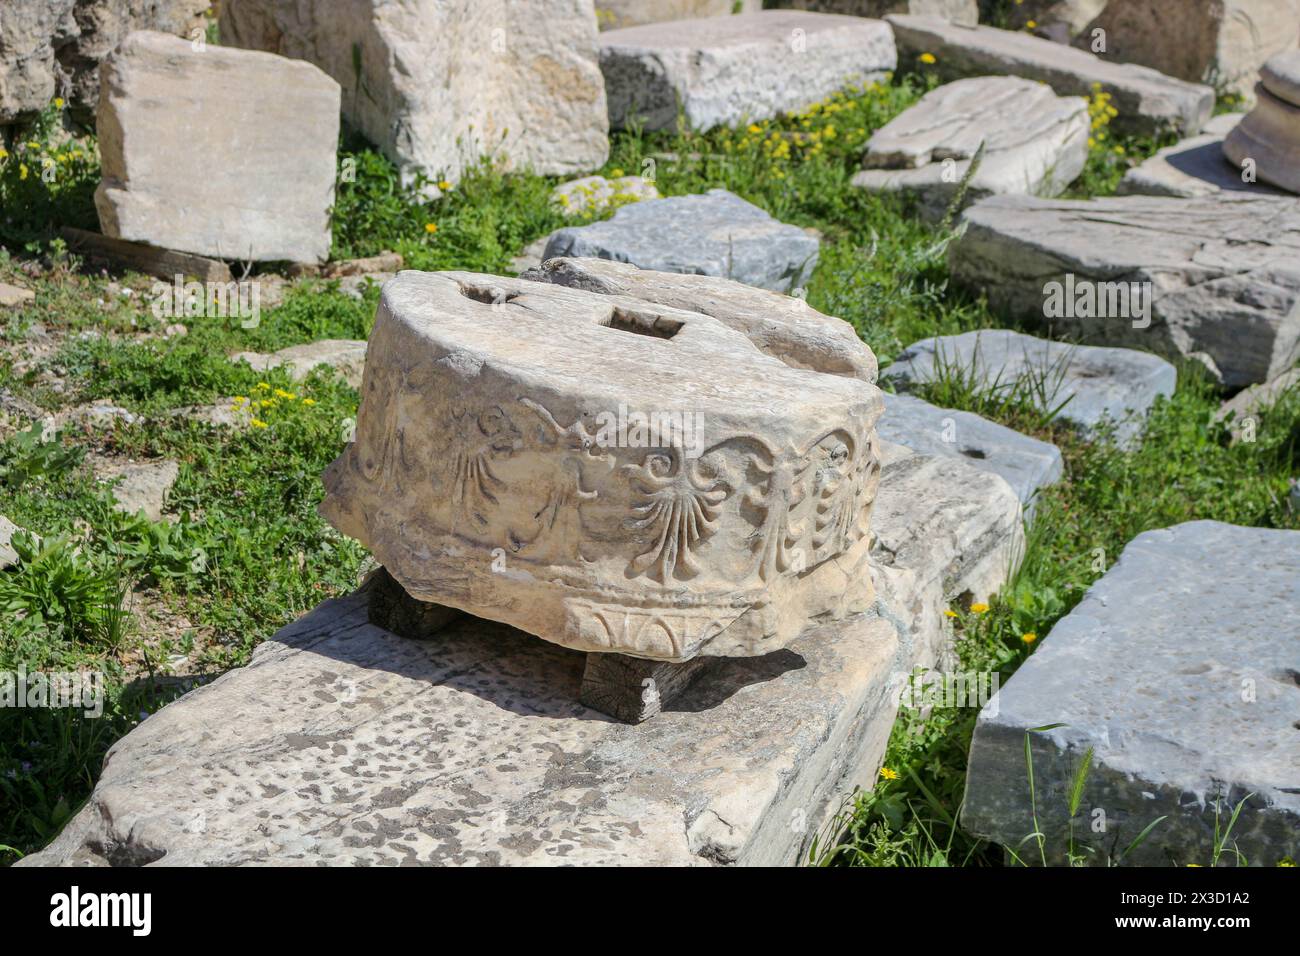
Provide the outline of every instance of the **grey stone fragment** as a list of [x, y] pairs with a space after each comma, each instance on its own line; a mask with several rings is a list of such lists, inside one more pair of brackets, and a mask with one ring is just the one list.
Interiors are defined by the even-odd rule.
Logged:
[[[1291, 366], [1300, 355], [1300, 201], [1287, 197], [1221, 193], [1213, 196], [1185, 199], [1133, 196], [1088, 200], [1051, 200], [1016, 196], [992, 197], [965, 211], [966, 232], [950, 249], [950, 267], [955, 282], [986, 293], [993, 308], [1050, 327], [1055, 334], [1095, 344], [1143, 348], [1169, 358], [1201, 361], [1217, 382], [1230, 389], [1268, 380]], [[1090, 315], [1048, 313], [1049, 286], [1075, 287], [1076, 296], [1090, 286], [1098, 300]], [[1127, 310], [1111, 308], [1112, 293], [1137, 291]]]
[[1221, 405], [1216, 417], [1219, 421], [1228, 421], [1234, 440], [1239, 440], [1248, 420], [1255, 420], [1253, 427], [1257, 426], [1260, 413], [1274, 406], [1287, 395], [1300, 391], [1300, 367], [1283, 373], [1270, 381], [1244, 389], [1232, 398]]
[[17, 562], [18, 556], [11, 544], [14, 535], [24, 530], [5, 516], [0, 514], [0, 570], [10, 567]]
[[585, 226], [561, 228], [550, 236], [542, 259], [561, 257], [595, 257], [630, 263], [643, 269], [731, 278], [752, 286], [784, 292], [806, 284], [816, 266], [819, 242], [799, 228], [776, 221], [766, 212], [725, 190], [715, 189], [703, 194], [644, 201], [620, 208], [611, 219]]
[[[1066, 842], [1066, 796], [1074, 769], [1089, 746], [1095, 751], [1074, 835], [1077, 842], [1096, 848], [1095, 865], [1126, 848], [1152, 820], [1167, 816], [1125, 862], [1138, 865], [1211, 864], [1217, 798], [1223, 828], [1239, 800], [1253, 792], [1232, 830], [1231, 841], [1253, 865], [1269, 866], [1300, 853], [1300, 794], [1298, 790], [1300, 702], [1296, 666], [1300, 649], [1300, 533], [1198, 521], [1140, 534], [1125, 548], [1117, 564], [1093, 585], [1081, 603], [1052, 629], [1037, 650], [981, 712], [971, 749], [963, 822], [973, 832], [1038, 858], [1035, 846], [1020, 841], [1032, 831], [1024, 748], [1025, 730], [1057, 723], [1066, 726], [1031, 736], [1039, 823], [1045, 833], [1049, 860], [1060, 861]], [[1106, 833], [1093, 833], [1094, 808], [1105, 810]]]
[[643, 726], [615, 723], [577, 703], [586, 656], [495, 624], [468, 617], [431, 641], [400, 639], [368, 623], [366, 592], [327, 602], [259, 647], [250, 663], [164, 708], [117, 744], [89, 801], [47, 850], [25, 858], [21, 865], [144, 863], [191, 864], [786, 864], [801, 861], [811, 840], [853, 787], [873, 784], [896, 713], [898, 681], [917, 664], [931, 665], [946, 646], [943, 587], [976, 590], [999, 587], [999, 536], [1018, 527], [1018, 502], [1004, 481], [953, 459], [935, 459], [890, 447], [879, 506], [899, 518], [883, 532], [878, 611], [812, 630], [787, 650], [759, 658], [713, 660], [683, 697]]
[[95, 475], [100, 481], [113, 483], [112, 492], [118, 510], [128, 514], [143, 512], [150, 521], [161, 521], [167, 497], [179, 474], [178, 462], [171, 460], [127, 462], [96, 456], [91, 463]]
[[0, 282], [0, 307], [16, 307], [25, 305], [35, 300], [35, 294], [32, 290]]
[[232, 361], [246, 361], [255, 371], [263, 371], [282, 366], [287, 367], [291, 379], [296, 382], [304, 380], [317, 366], [325, 366], [338, 371], [353, 388], [360, 388], [364, 370], [367, 342], [360, 340], [345, 340], [325, 339], [285, 348], [273, 353], [240, 352], [232, 356]]
[[956, 22], [971, 25], [977, 24], [979, 16], [979, 0], [778, 0], [779, 6], [812, 11], [866, 17], [883, 17], [889, 14], [909, 14], [940, 17]]
[[1173, 128], [1186, 134], [1196, 133], [1210, 116], [1214, 102], [1214, 92], [1210, 87], [1178, 80], [1146, 67], [1116, 62], [1025, 33], [984, 26], [968, 27], [932, 17], [890, 15], [886, 19], [892, 25], [901, 61], [909, 64], [926, 52], [937, 58], [933, 67], [945, 80], [967, 76], [1010, 74], [1045, 82], [1061, 95], [1091, 95], [1094, 82], [1110, 94], [1119, 114], [1111, 124], [1120, 131], [1149, 134]]
[[843, 88], [878, 81], [897, 64], [890, 28], [881, 20], [783, 10], [765, 10], [741, 15], [666, 22], [608, 31], [601, 35], [600, 62], [605, 81], [611, 127], [628, 126], [634, 119], [647, 130], [676, 129], [680, 116], [688, 127], [700, 131], [797, 112]]
[[1077, 428], [1084, 437], [1094, 437], [1104, 421], [1114, 423], [1114, 440], [1122, 446], [1130, 446], [1141, 436], [1142, 418], [1159, 395], [1172, 395], [1177, 380], [1174, 366], [1156, 356], [1132, 350], [1075, 345], [1038, 338], [1007, 330], [984, 330], [927, 339], [911, 344], [881, 376], [905, 390], [935, 380], [947, 369], [959, 370], [964, 379], [973, 377], [985, 391], [1009, 395], [1018, 382], [1034, 382], [1034, 404], [1044, 412], [1061, 406], [1059, 418]]
[[815, 311], [802, 299], [762, 290], [728, 279], [638, 269], [630, 264], [595, 258], [575, 259], [557, 258], [520, 277], [608, 295], [625, 296], [708, 315], [743, 333], [762, 351], [795, 368], [854, 377], [874, 384], [879, 370], [876, 358], [847, 321]]
[[[875, 192], [910, 194], [919, 197], [921, 214], [931, 221], [941, 219], [965, 183], [965, 204], [995, 194], [1059, 195], [1082, 172], [1087, 160], [1090, 125], [1086, 101], [1080, 97], [1057, 97], [1047, 85], [1009, 75], [961, 79], [927, 92], [918, 103], [876, 131], [868, 143], [863, 169], [852, 178], [853, 185]], [[971, 163], [982, 144], [984, 151], [977, 170], [967, 178]]]
[[1296, 170], [1300, 157], [1300, 108], [1275, 96], [1261, 84], [1256, 88], [1256, 106], [1223, 140], [1223, 154], [1239, 168], [1253, 168], [1258, 179], [1293, 193], [1300, 193], [1300, 173]]
[[942, 408], [910, 395], [885, 393], [885, 413], [876, 425], [881, 438], [905, 446], [923, 455], [960, 458], [977, 469], [999, 475], [1008, 482], [1028, 512], [1038, 489], [1055, 483], [1064, 471], [1061, 453], [1055, 445], [1026, 435], [970, 412]]

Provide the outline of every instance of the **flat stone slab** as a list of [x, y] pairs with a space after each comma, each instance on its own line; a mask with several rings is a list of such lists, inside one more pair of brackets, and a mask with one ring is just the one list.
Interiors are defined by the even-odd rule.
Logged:
[[246, 361], [254, 370], [263, 371], [278, 367], [287, 367], [290, 377], [294, 381], [303, 381], [317, 366], [325, 366], [337, 370], [353, 388], [360, 388], [364, 371], [367, 343], [363, 340], [342, 340], [326, 339], [285, 348], [273, 353], [241, 352], [231, 356], [233, 361]]
[[561, 228], [550, 236], [542, 259], [595, 257], [630, 263], [643, 269], [731, 278], [749, 285], [782, 292], [801, 287], [810, 279], [818, 259], [819, 241], [796, 226], [781, 223], [760, 208], [727, 191], [718, 188], [701, 194], [644, 201], [620, 208], [611, 219], [585, 226]]
[[49, 848], [19, 865], [460, 864], [580, 865], [794, 864], [805, 859], [811, 839], [854, 787], [873, 785], [896, 714], [899, 682], [916, 664], [932, 665], [950, 641], [941, 609], [963, 592], [984, 596], [1006, 579], [1001, 534], [1019, 528], [1017, 499], [1003, 480], [955, 459], [933, 459], [887, 443], [876, 611], [814, 629], [784, 651], [758, 658], [714, 660], [683, 696], [646, 724], [623, 725], [576, 703], [586, 656], [487, 621], [466, 617], [431, 641], [404, 640], [368, 624], [365, 593], [325, 603], [260, 646], [251, 662], [157, 712], [115, 745], [92, 797]]
[[878, 81], [897, 65], [893, 36], [883, 20], [785, 10], [764, 10], [740, 15], [663, 22], [607, 31], [600, 36], [600, 62], [605, 81], [611, 127], [626, 126], [635, 120], [648, 130], [677, 129], [679, 114], [690, 129], [703, 130], [799, 111], [845, 87]]
[[0, 282], [0, 307], [16, 307], [26, 305], [35, 300], [35, 294], [32, 290]]
[[607, 295], [618, 295], [706, 314], [743, 333], [760, 351], [796, 368], [856, 378], [875, 384], [878, 374], [877, 359], [848, 322], [812, 309], [804, 299], [755, 288], [730, 279], [638, 269], [627, 263], [591, 258], [554, 258], [521, 277]]
[[1198, 198], [1132, 196], [1087, 200], [1052, 200], [1029, 197], [992, 197], [965, 211], [966, 233], [950, 248], [950, 268], [955, 281], [985, 292], [993, 308], [1041, 323], [1059, 335], [1094, 344], [1143, 348], [1172, 359], [1196, 359], [1225, 387], [1234, 388], [1268, 380], [1293, 365], [1300, 352], [1300, 199], [1222, 193]]
[[1110, 95], [1119, 114], [1111, 124], [1123, 132], [1151, 134], [1173, 129], [1189, 135], [1198, 132], [1213, 110], [1214, 92], [1210, 87], [1178, 80], [1146, 67], [1116, 62], [1026, 33], [983, 26], [965, 26], [938, 18], [909, 15], [891, 15], [885, 18], [893, 28], [901, 62], [910, 63], [926, 52], [937, 60], [932, 68], [947, 80], [980, 75], [1014, 75], [1046, 83], [1061, 95], [1091, 96], [1094, 82]]
[[[1252, 865], [1271, 866], [1300, 852], [1300, 734], [1300, 697], [1296, 669], [1300, 648], [1300, 533], [1198, 521], [1140, 534], [981, 712], [972, 743], [962, 824], [975, 833], [1038, 858], [1034, 842], [1020, 843], [1032, 831], [1024, 743], [1026, 729], [1060, 723], [1066, 726], [1031, 736], [1039, 824], [1045, 833], [1049, 859], [1060, 861], [1066, 843], [1067, 795], [1075, 766], [1089, 746], [1095, 751], [1075, 830], [1076, 842], [1096, 848], [1095, 864], [1125, 849], [1151, 821], [1167, 816], [1125, 862], [1138, 865], [1211, 864], [1217, 797], [1223, 829], [1237, 803], [1253, 792], [1232, 830], [1231, 840]], [[1105, 833], [1093, 832], [1097, 809], [1104, 813]]]
[[1057, 481], [1063, 473], [1062, 455], [1055, 445], [1026, 435], [970, 412], [942, 408], [910, 395], [884, 393], [885, 411], [876, 426], [879, 436], [925, 455], [940, 457], [958, 457], [977, 469], [999, 475], [1012, 487], [1026, 511], [1030, 510], [1037, 491]]
[[1152, 156], [1126, 172], [1117, 189], [1118, 195], [1153, 195], [1185, 198], [1215, 195], [1224, 191], [1283, 196], [1287, 194], [1259, 181], [1249, 182], [1243, 180], [1241, 167], [1232, 164], [1223, 154], [1224, 137], [1243, 119], [1244, 113], [1218, 115], [1208, 122], [1201, 133], [1159, 150]]
[[[104, 63], [97, 125], [104, 177], [94, 197], [104, 235], [205, 256], [240, 260], [322, 262], [329, 256], [339, 122], [340, 85], [311, 64], [265, 53], [210, 46], [199, 51], [187, 40], [145, 31], [132, 33]], [[175, 142], [181, 134], [185, 148], [159, 148]]]
[[1008, 75], [961, 79], [929, 91], [916, 104], [879, 129], [868, 142], [862, 171], [853, 176], [852, 184], [872, 192], [916, 195], [922, 214], [931, 221], [941, 219], [955, 197], [981, 143], [985, 151], [978, 168], [967, 184], [966, 202], [997, 194], [1059, 195], [1082, 171], [1087, 160], [1090, 123], [1086, 100], [1081, 97], [1059, 97], [1043, 83]]
[[642, 177], [633, 175], [610, 178], [594, 175], [559, 184], [551, 192], [551, 202], [566, 216], [595, 215], [609, 208], [649, 199], [661, 198], [653, 182]]
[[1063, 405], [1058, 416], [1086, 437], [1094, 436], [1105, 421], [1114, 424], [1114, 440], [1122, 446], [1131, 445], [1140, 435], [1143, 417], [1159, 395], [1172, 395], [1176, 382], [1176, 370], [1169, 363], [1153, 355], [1132, 350], [1075, 345], [1038, 338], [1008, 330], [984, 330], [922, 340], [906, 348], [881, 375], [905, 390], [934, 380], [947, 369], [959, 370], [963, 377], [974, 377], [988, 392], [1009, 393], [1018, 381], [1035, 381], [1035, 405], [1045, 411]]
[[112, 492], [117, 510], [130, 514], [142, 511], [150, 521], [161, 521], [166, 500], [179, 475], [179, 464], [174, 460], [164, 460], [135, 462], [95, 456], [91, 463], [94, 474], [100, 481], [113, 483]]

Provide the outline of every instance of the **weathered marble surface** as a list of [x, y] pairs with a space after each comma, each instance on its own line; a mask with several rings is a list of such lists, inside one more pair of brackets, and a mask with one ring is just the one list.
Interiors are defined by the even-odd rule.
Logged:
[[855, 786], [873, 785], [893, 723], [903, 674], [949, 655], [943, 609], [950, 600], [1000, 586], [1001, 534], [1018, 529], [1018, 501], [1003, 480], [954, 459], [933, 459], [887, 445], [876, 612], [813, 629], [785, 650], [765, 657], [714, 661], [683, 698], [647, 723], [631, 727], [608, 719], [576, 703], [585, 656], [490, 622], [466, 618], [439, 640], [405, 641], [366, 623], [365, 595], [327, 602], [258, 648], [252, 662], [164, 708], [114, 746], [93, 796], [53, 844], [20, 865], [477, 864], [791, 864], [805, 859], [809, 841]]
[[666, 22], [608, 31], [600, 36], [600, 62], [605, 81], [611, 127], [623, 127], [635, 117], [646, 130], [677, 129], [679, 111], [688, 128], [702, 130], [799, 111], [844, 87], [877, 81], [896, 66], [894, 43], [889, 27], [881, 20], [794, 11], [767, 10], [739, 15]]
[[1197, 136], [1186, 138], [1171, 146], [1165, 147], [1126, 172], [1117, 189], [1118, 195], [1150, 195], [1186, 198], [1216, 195], [1225, 191], [1281, 196], [1285, 193], [1259, 181], [1249, 182], [1243, 179], [1241, 167], [1234, 165], [1223, 155], [1223, 140], [1246, 115], [1241, 113], [1228, 113], [1212, 118]]
[[709, 315], [746, 336], [761, 351], [794, 368], [853, 377], [873, 384], [878, 377], [877, 359], [848, 322], [813, 309], [802, 299], [756, 288], [733, 280], [703, 275], [670, 273], [637, 268], [627, 263], [595, 258], [555, 258], [521, 277], [606, 295], [624, 296]]
[[[1093, 768], [1085, 789], [1075, 841], [1097, 848], [1096, 865], [1128, 846], [1151, 821], [1169, 815], [1125, 862], [1138, 865], [1210, 865], [1217, 796], [1224, 827], [1239, 800], [1253, 792], [1232, 830], [1232, 841], [1254, 865], [1270, 866], [1300, 852], [1300, 795], [1295, 791], [1300, 760], [1300, 697], [1295, 668], [1300, 650], [1300, 533], [1197, 521], [1138, 535], [1072, 612], [1056, 624], [1038, 649], [982, 711], [973, 739], [962, 823], [974, 832], [1037, 858], [1036, 846], [1020, 843], [1031, 831], [1024, 746], [1025, 730], [1062, 722], [1059, 729], [1031, 736], [1039, 822], [1046, 835], [1049, 859], [1060, 861], [1066, 842], [1066, 796], [1074, 769], [1086, 748], [1094, 748]], [[1105, 813], [1105, 833], [1091, 829], [1098, 807]]]
[[735, 279], [748, 285], [784, 292], [801, 287], [810, 279], [818, 259], [819, 241], [798, 227], [779, 222], [762, 209], [723, 189], [713, 189], [705, 193], [639, 202], [620, 208], [610, 219], [584, 226], [562, 228], [551, 234], [542, 259], [594, 257], [626, 262], [647, 270], [697, 274]]
[[[1300, 353], [1300, 203], [1291, 198], [1223, 193], [1209, 197], [1177, 198], [1133, 196], [1088, 200], [1049, 200], [1030, 197], [993, 197], [966, 210], [966, 233], [949, 251], [954, 281], [986, 292], [993, 308], [1049, 325], [1057, 334], [1096, 344], [1145, 348], [1171, 359], [1196, 359], [1225, 387], [1237, 387], [1268, 380], [1292, 365]], [[1077, 287], [1137, 283], [1143, 301], [1150, 300], [1149, 323], [1139, 315], [1045, 316], [1048, 283], [1065, 283], [1071, 275]]]
[[1174, 366], [1156, 356], [1134, 350], [1074, 345], [1006, 330], [980, 330], [952, 336], [933, 337], [911, 344], [882, 375], [905, 390], [934, 380], [946, 369], [956, 369], [994, 393], [1011, 393], [1020, 381], [1034, 382], [1033, 401], [1043, 412], [1060, 407], [1059, 418], [1087, 436], [1096, 435], [1105, 422], [1114, 425], [1113, 440], [1125, 447], [1139, 438], [1144, 416], [1159, 395], [1172, 395], [1177, 380]]
[[465, 169], [489, 151], [502, 168], [531, 169], [546, 175], [569, 175], [601, 167], [608, 155], [608, 122], [604, 86], [597, 60], [597, 25], [591, 0], [352, 0], [222, 0], [220, 26], [222, 44], [273, 52], [314, 63], [341, 83], [343, 116], [400, 167], [408, 179], [420, 171], [434, 184], [445, 178], [456, 183]]
[[1255, 107], [1223, 140], [1223, 155], [1240, 169], [1248, 163], [1252, 165], [1259, 180], [1295, 194], [1300, 192], [1300, 96], [1294, 104], [1274, 94], [1262, 83], [1257, 86]]
[[361, 388], [367, 348], [367, 342], [359, 340], [324, 339], [285, 348], [272, 353], [240, 352], [231, 356], [232, 361], [246, 361], [254, 370], [263, 371], [282, 366], [287, 367], [290, 377], [294, 381], [303, 381], [317, 366], [326, 366], [335, 370], [354, 388]]
[[1089, 96], [1096, 82], [1108, 93], [1119, 112], [1112, 125], [1122, 131], [1150, 134], [1172, 128], [1189, 135], [1197, 132], [1212, 113], [1215, 92], [1209, 87], [1178, 80], [1142, 66], [1120, 63], [1024, 33], [983, 26], [969, 27], [932, 17], [892, 15], [886, 18], [893, 28], [900, 59], [906, 63], [927, 52], [937, 59], [932, 68], [947, 80], [980, 75], [1015, 75], [1047, 83], [1059, 94]]
[[1062, 455], [1055, 445], [1026, 435], [970, 412], [941, 408], [911, 395], [884, 393], [885, 411], [877, 423], [877, 431], [882, 439], [903, 445], [920, 454], [937, 457], [957, 457], [979, 470], [999, 475], [1013, 488], [1026, 512], [1031, 511], [1036, 491], [1057, 481], [1063, 473]]
[[755, 656], [778, 649], [802, 631], [808, 618], [840, 619], [871, 605], [866, 566], [870, 507], [880, 475], [873, 426], [882, 406], [878, 388], [860, 379], [796, 369], [762, 352], [747, 336], [708, 314], [545, 283], [465, 273], [407, 272], [385, 284], [368, 348], [355, 441], [326, 472], [322, 514], [339, 530], [365, 544], [412, 596], [499, 620], [568, 647], [670, 661], [710, 656]]
[[[104, 235], [205, 256], [242, 260], [324, 261], [329, 255], [339, 121], [340, 85], [311, 64], [262, 53], [211, 46], [197, 52], [189, 41], [155, 32], [133, 32], [104, 63], [97, 125], [103, 177], [94, 199]], [[185, 148], [169, 148], [180, 140]]]
[[673, 20], [713, 17], [754, 12], [762, 8], [762, 0], [675, 0], [596, 0], [595, 9], [598, 24], [601, 30], [608, 30]]
[[985, 149], [978, 168], [967, 184], [966, 204], [997, 194], [1059, 195], [1081, 172], [1087, 159], [1090, 122], [1083, 97], [1058, 97], [1046, 84], [1011, 76], [992, 76], [960, 79], [929, 91], [919, 102], [875, 132], [867, 145], [864, 167], [852, 180], [853, 185], [875, 192], [916, 195], [922, 215], [931, 220], [941, 219], [951, 204], [981, 143]]
[[889, 14], [910, 14], [941, 17], [957, 22], [972, 25], [979, 21], [979, 0], [777, 0], [777, 6], [818, 12], [866, 17], [883, 17]]

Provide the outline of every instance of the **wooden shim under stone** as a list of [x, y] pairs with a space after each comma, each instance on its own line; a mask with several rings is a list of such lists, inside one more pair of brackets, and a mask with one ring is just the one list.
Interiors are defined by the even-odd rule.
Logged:
[[626, 723], [638, 724], [660, 713], [665, 706], [681, 695], [702, 672], [710, 658], [698, 657], [682, 663], [672, 663], [636, 658], [616, 653], [588, 653], [579, 698], [584, 705]]
[[385, 568], [379, 567], [369, 579], [369, 622], [398, 636], [420, 640], [430, 639], [464, 614], [459, 610], [435, 603], [421, 601], [410, 596]]
[[169, 280], [178, 275], [195, 278], [200, 281], [226, 283], [235, 281], [227, 264], [218, 260], [111, 237], [71, 227], [64, 227], [60, 232], [74, 251], [91, 258], [103, 260], [119, 268], [129, 269]]

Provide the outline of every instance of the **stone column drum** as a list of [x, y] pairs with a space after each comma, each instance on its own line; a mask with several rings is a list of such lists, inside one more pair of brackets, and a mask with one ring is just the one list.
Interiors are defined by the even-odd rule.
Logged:
[[[753, 321], [734, 321], [625, 296], [498, 276], [407, 271], [385, 285], [369, 345], [355, 442], [327, 469], [321, 513], [340, 531], [363, 542], [410, 596], [504, 622], [566, 647], [672, 663], [708, 656], [753, 656], [781, 648], [810, 624], [865, 611], [875, 600], [867, 569], [869, 514], [880, 474], [874, 425], [883, 408], [880, 391], [867, 380], [794, 367], [764, 352], [744, 333]], [[775, 306], [790, 301], [767, 292]]]

